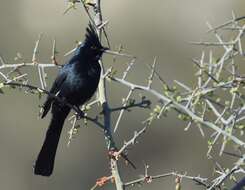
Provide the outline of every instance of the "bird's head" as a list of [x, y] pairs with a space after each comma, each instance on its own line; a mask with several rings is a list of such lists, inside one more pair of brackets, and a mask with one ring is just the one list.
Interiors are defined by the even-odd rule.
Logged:
[[105, 47], [104, 48], [100, 42], [99, 38], [94, 27], [93, 27], [91, 23], [90, 23], [86, 30], [85, 40], [83, 43], [79, 45], [76, 51], [76, 53], [84, 56], [90, 59], [97, 61], [99, 60], [104, 52], [110, 48]]

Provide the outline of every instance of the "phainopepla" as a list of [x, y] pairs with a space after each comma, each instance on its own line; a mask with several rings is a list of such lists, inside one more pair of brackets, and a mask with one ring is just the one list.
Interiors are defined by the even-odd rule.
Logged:
[[[75, 106], [79, 106], [83, 105], [86, 101], [90, 99], [95, 92], [99, 83], [101, 68], [99, 64], [99, 60], [101, 57], [104, 51], [109, 48], [104, 48], [101, 44], [94, 28], [90, 23], [86, 30], [85, 40], [75, 51], [68, 63], [63, 66], [60, 71], [49, 93], [56, 94], [60, 98], [64, 100], [70, 104]], [[43, 112], [41, 118], [45, 117], [51, 107], [52, 113], [52, 118], [46, 134], [45, 140], [42, 147], [35, 164], [34, 168], [34, 172], [36, 175], [49, 176], [51, 175], [53, 170], [56, 152], [60, 136], [64, 122], [66, 118], [70, 111], [70, 107], [69, 107], [63, 103], [59, 102], [53, 98], [48, 97], [43, 107]]]

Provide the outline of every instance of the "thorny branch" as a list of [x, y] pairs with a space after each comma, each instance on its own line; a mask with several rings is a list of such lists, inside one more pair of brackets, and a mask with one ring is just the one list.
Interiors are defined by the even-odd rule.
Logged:
[[[56, 42], [54, 39], [51, 57], [52, 64], [46, 63], [40, 63], [38, 59], [38, 54], [41, 36], [36, 41], [31, 62], [25, 62], [22, 56], [19, 53], [16, 60], [21, 63], [8, 64], [0, 55], [0, 76], [3, 82], [0, 83], [0, 93], [5, 86], [19, 87], [40, 94], [46, 94], [65, 104], [74, 110], [75, 114], [70, 118], [72, 121], [72, 127], [69, 133], [69, 144], [76, 129], [76, 123], [80, 117], [92, 122], [103, 130], [108, 151], [113, 153], [110, 159], [110, 167], [111, 173], [110, 177], [103, 177], [98, 180], [94, 188], [105, 185], [108, 181], [112, 181], [115, 185], [117, 190], [123, 190], [127, 187], [137, 184], [150, 183], [156, 179], [172, 176], [176, 177], [176, 188], [179, 187], [182, 179], [189, 179], [204, 187], [209, 190], [214, 190], [222, 187], [229, 178], [234, 178], [239, 174], [245, 174], [244, 166], [245, 160], [245, 143], [241, 138], [244, 132], [245, 108], [245, 97], [243, 89], [245, 88], [245, 78], [239, 69], [239, 65], [234, 58], [240, 56], [244, 57], [245, 53], [243, 49], [242, 39], [245, 31], [245, 24], [241, 24], [245, 17], [236, 17], [233, 12], [232, 19], [216, 27], [212, 27], [208, 22], [209, 34], [213, 34], [218, 41], [212, 42], [207, 41], [191, 42], [192, 44], [201, 46], [221, 48], [225, 51], [220, 57], [216, 57], [215, 53], [212, 49], [207, 53], [203, 51], [200, 58], [192, 60], [198, 68], [196, 85], [192, 88], [180, 81], [174, 81], [181, 89], [169, 86], [157, 71], [157, 62], [155, 57], [153, 64], [149, 66], [150, 72], [148, 79], [148, 83], [144, 85], [139, 85], [129, 81], [126, 79], [129, 72], [137, 61], [136, 57], [120, 52], [109, 51], [106, 53], [118, 56], [123, 56], [129, 58], [130, 62], [121, 79], [113, 73], [111, 68], [106, 70], [102, 60], [100, 62], [102, 70], [97, 99], [80, 109], [59, 98], [45, 90], [47, 86], [45, 69], [55, 67], [57, 68], [62, 67], [57, 63], [56, 56], [57, 52], [56, 47]], [[241, 156], [238, 156], [239, 160], [229, 170], [229, 167], [225, 168], [219, 166], [215, 171], [216, 176], [211, 179], [198, 176], [194, 177], [175, 172], [166, 173], [153, 176], [148, 174], [149, 165], [145, 167], [145, 173], [143, 177], [128, 182], [124, 182], [121, 176], [118, 166], [118, 160], [129, 146], [134, 145], [138, 137], [146, 131], [146, 127], [134, 133], [133, 137], [129, 140], [125, 142], [121, 148], [117, 148], [113, 138], [112, 129], [111, 114], [116, 111], [120, 111], [114, 127], [115, 132], [120, 125], [123, 113], [130, 108], [137, 107], [145, 109], [152, 103], [144, 99], [138, 103], [133, 102], [129, 104], [130, 98], [138, 92], [148, 93], [156, 97], [163, 104], [156, 106], [148, 119], [146, 124], [150, 124], [154, 119], [159, 119], [169, 111], [173, 110], [177, 112], [179, 118], [188, 123], [185, 130], [189, 130], [191, 126], [196, 125], [204, 137], [207, 128], [213, 132], [208, 143], [209, 147], [207, 156], [211, 155], [215, 145], [221, 144], [220, 149], [220, 157], [225, 153], [227, 142], [232, 142], [232, 145], [238, 146], [241, 152]], [[105, 27], [109, 22], [103, 20], [100, 0], [88, 1], [80, 0], [72, 1], [74, 7], [76, 3], [82, 3], [85, 10], [91, 23], [93, 23], [101, 40], [104, 36], [108, 44], [110, 44]], [[107, 80], [116, 82], [129, 88], [128, 94], [125, 98], [121, 107], [111, 108], [108, 102], [107, 85]], [[22, 73], [25, 67], [30, 67], [37, 68], [41, 88], [29, 84], [28, 73]], [[99, 102], [103, 110], [103, 123], [97, 118], [90, 118], [85, 112], [98, 103]], [[156, 79], [160, 81], [163, 86], [163, 93], [153, 89], [152, 84]], [[225, 41], [221, 32], [232, 32], [233, 38]], [[239, 188], [245, 179], [243, 179], [235, 185], [232, 190], [241, 190]], [[220, 91], [228, 94], [223, 101], [220, 97]], [[237, 154], [229, 154], [237, 158]], [[240, 138], [238, 132], [242, 133]], [[75, 50], [71, 50], [68, 54]]]
[[173, 176], [177, 178], [193, 180], [195, 182], [199, 185], [201, 185], [205, 187], [208, 187], [207, 180], [209, 179], [205, 178], [201, 178], [200, 176], [192, 177], [194, 176], [189, 176], [185, 174], [180, 174], [176, 172], [171, 172], [167, 173], [158, 175], [146, 175], [141, 178], [128, 182], [124, 184], [126, 188], [127, 187], [134, 186], [138, 184], [142, 184], [144, 183], [148, 184], [153, 182], [154, 180], [168, 177]]

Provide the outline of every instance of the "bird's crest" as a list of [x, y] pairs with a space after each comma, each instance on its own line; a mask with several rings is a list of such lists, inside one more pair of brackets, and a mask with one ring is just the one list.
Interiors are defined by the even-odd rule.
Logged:
[[102, 46], [100, 42], [99, 38], [96, 32], [96, 30], [92, 24], [90, 22], [89, 25], [86, 29], [85, 41], [84, 46], [87, 47], [92, 47], [94, 46], [96, 48], [101, 48]]

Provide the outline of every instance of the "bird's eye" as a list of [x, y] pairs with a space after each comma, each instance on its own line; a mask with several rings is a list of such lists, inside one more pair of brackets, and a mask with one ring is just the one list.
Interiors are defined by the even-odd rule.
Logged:
[[97, 48], [98, 47], [92, 46], [91, 45], [91, 49], [96, 50]]

